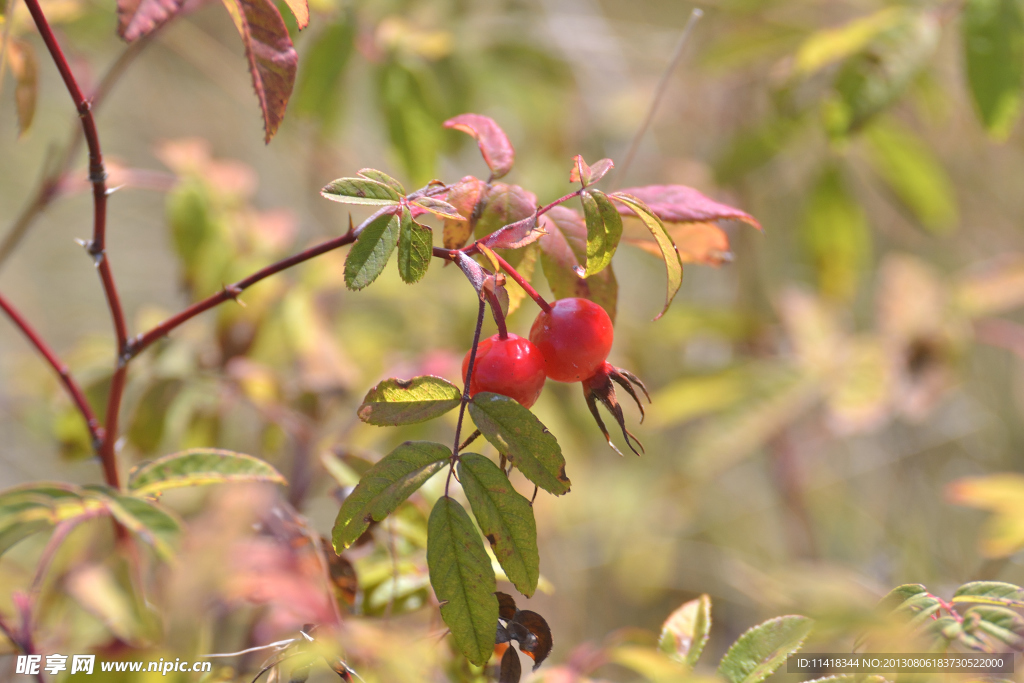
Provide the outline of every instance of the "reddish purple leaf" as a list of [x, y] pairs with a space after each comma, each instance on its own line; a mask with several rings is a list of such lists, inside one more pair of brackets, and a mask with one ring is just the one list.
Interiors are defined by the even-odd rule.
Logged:
[[581, 155], [577, 155], [573, 160], [573, 167], [570, 172], [570, 182], [581, 182], [583, 186], [587, 186], [597, 182], [607, 174], [614, 166], [613, 160], [607, 158], [601, 159], [592, 166], [588, 165], [583, 159]]
[[117, 4], [118, 24], [118, 34], [127, 42], [132, 42], [151, 33], [160, 26], [177, 14], [185, 4], [185, 0], [118, 0]]
[[455, 207], [464, 218], [463, 220], [444, 220], [443, 241], [444, 247], [448, 249], [460, 249], [466, 244], [473, 232], [475, 221], [472, 217], [474, 210], [486, 189], [486, 183], [472, 176], [465, 176], [448, 191], [446, 198], [447, 202]]
[[448, 120], [444, 123], [445, 127], [462, 131], [472, 136], [477, 142], [485, 161], [492, 172], [491, 180], [501, 178], [510, 171], [514, 163], [514, 150], [505, 133], [493, 119], [482, 115], [466, 113]]
[[[621, 192], [634, 196], [642, 200], [662, 221], [686, 223], [691, 222], [710, 222], [729, 219], [745, 222], [760, 230], [762, 226], [754, 217], [736, 208], [714, 201], [693, 188], [681, 185], [653, 185], [626, 189]], [[633, 215], [629, 209], [621, 205], [617, 208], [621, 214], [628, 216]]]
[[265, 127], [265, 142], [269, 143], [275, 134], [282, 120], [295, 80], [298, 58], [282, 17], [271, 0], [224, 0], [244, 43], [254, 88], [262, 110]]
[[481, 239], [480, 242], [487, 247], [495, 249], [518, 249], [536, 241], [546, 234], [546, 231], [538, 227], [536, 216], [530, 216], [505, 226]]

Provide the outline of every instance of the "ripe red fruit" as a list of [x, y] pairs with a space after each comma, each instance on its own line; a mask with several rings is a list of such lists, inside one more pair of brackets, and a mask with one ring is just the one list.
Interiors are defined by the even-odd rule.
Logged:
[[610, 317], [600, 305], [582, 298], [567, 298], [553, 302], [550, 311], [541, 311], [531, 329], [530, 338], [544, 357], [546, 375], [555, 381], [570, 382], [582, 381], [594, 375], [603, 365], [612, 347], [614, 330]]
[[[513, 398], [526, 408], [531, 407], [540, 395], [545, 381], [544, 358], [535, 345], [529, 340], [510, 333], [504, 341], [497, 335], [481, 340], [478, 346], [470, 388], [471, 397], [479, 392], [493, 392]], [[465, 382], [471, 353], [466, 353], [462, 367], [463, 382]]]

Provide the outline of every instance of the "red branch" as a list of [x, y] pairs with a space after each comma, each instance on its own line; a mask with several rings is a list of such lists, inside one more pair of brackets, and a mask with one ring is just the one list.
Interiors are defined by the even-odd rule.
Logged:
[[97, 449], [103, 440], [104, 431], [79, 386], [70, 373], [68, 368], [13, 305], [0, 294], [0, 307], [35, 347], [51, 366], [60, 378], [68, 393], [86, 421], [94, 445]]
[[26, 4], [41, 36], [47, 47], [73, 101], [80, 118], [89, 154], [89, 179], [93, 187], [94, 220], [92, 240], [86, 245], [98, 270], [110, 311], [117, 342], [118, 365], [113, 376], [106, 417], [107, 421], [99, 451], [107, 483], [114, 487], [119, 487], [115, 449], [118, 415], [125, 382], [124, 354], [127, 344], [127, 330], [123, 310], [106, 251], [106, 215], [107, 197], [106, 174], [97, 130], [90, 103], [84, 96], [72, 72], [69, 64], [37, 0], [26, 0]]
[[225, 287], [221, 291], [194, 304], [131, 341], [127, 347], [126, 357], [131, 358], [171, 331], [192, 318], [226, 301], [237, 299], [238, 295], [247, 288], [268, 277], [300, 263], [355, 241], [356, 235], [351, 229], [345, 235], [322, 243], [262, 269], [244, 279]]

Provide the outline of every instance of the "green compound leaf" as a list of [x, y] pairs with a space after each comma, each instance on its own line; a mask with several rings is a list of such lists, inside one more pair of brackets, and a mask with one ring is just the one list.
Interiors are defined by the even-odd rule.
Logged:
[[0, 556], [16, 543], [30, 535], [67, 520], [93, 515], [107, 513], [107, 508], [102, 500], [89, 497], [81, 487], [70, 484], [44, 482], [39, 484], [20, 486], [0, 493]]
[[175, 488], [230, 482], [266, 482], [280, 484], [287, 483], [283, 476], [269, 464], [256, 457], [221, 449], [193, 449], [165, 456], [136, 468], [131, 474], [128, 485], [129, 493], [138, 497], [156, 494]]
[[437, 501], [429, 518], [428, 531], [427, 560], [431, 584], [439, 601], [442, 619], [449, 628], [460, 651], [474, 664], [481, 666], [487, 662], [493, 650], [498, 620], [498, 602], [495, 595], [496, 583], [494, 572], [479, 535], [469, 516], [460, 504], [451, 498], [443, 497]]
[[561, 495], [569, 491], [571, 483], [565, 472], [565, 461], [556, 439], [532, 413], [513, 399], [494, 393], [482, 392], [474, 396], [468, 406], [470, 414], [477, 427], [489, 441], [503, 454], [532, 482], [554, 495]]
[[397, 426], [418, 423], [438, 417], [459, 405], [462, 395], [461, 390], [445, 379], [429, 375], [419, 376], [409, 380], [387, 379], [379, 383], [368, 392], [358, 410], [358, 415], [362, 421], [379, 426]]
[[418, 223], [412, 219], [411, 212], [403, 209], [401, 221], [401, 228], [398, 246], [398, 268], [403, 281], [410, 284], [419, 281], [427, 272], [432, 256], [433, 238], [431, 229]]
[[682, 260], [675, 245], [660, 219], [638, 198], [622, 193], [616, 193], [608, 196], [623, 204], [632, 210], [635, 215], [639, 217], [655, 239], [661, 251], [666, 266], [667, 280], [667, 285], [665, 306], [655, 318], [655, 321], [665, 313], [682, 284], [683, 271]]
[[718, 673], [731, 683], [758, 683], [766, 678], [784, 663], [788, 655], [796, 652], [812, 629], [813, 620], [800, 615], [788, 615], [769, 620], [746, 631], [729, 649], [719, 665]]
[[369, 285], [380, 275], [398, 242], [400, 231], [400, 217], [395, 214], [386, 213], [379, 216], [364, 227], [346, 258], [344, 272], [346, 286], [353, 290], [360, 290]]
[[675, 661], [694, 667], [697, 663], [709, 636], [711, 625], [711, 600], [706, 593], [698, 598], [687, 602], [674, 611], [664, 623], [659, 640], [659, 649]]
[[1000, 606], [980, 605], [966, 610], [963, 614], [963, 628], [973, 635], [989, 640], [995, 640], [997, 646], [1005, 645], [1014, 650], [1024, 649], [1024, 618], [1012, 609]]
[[388, 184], [364, 177], [358, 178], [338, 178], [322, 188], [321, 195], [330, 200], [342, 203], [379, 206], [385, 206], [398, 204], [402, 196], [395, 188]]
[[539, 578], [539, 557], [536, 524], [531, 502], [515, 490], [505, 473], [489, 459], [479, 454], [462, 453], [458, 467], [459, 479], [467, 496], [480, 529], [490, 543], [495, 556], [508, 578], [520, 592], [529, 597], [535, 592]]
[[451, 452], [445, 445], [429, 442], [410, 442], [402, 444], [370, 468], [363, 476], [356, 487], [343, 503], [337, 516], [332, 534], [334, 549], [339, 553], [350, 546], [365, 532], [371, 521], [382, 521], [434, 474], [440, 470], [451, 457]]
[[1024, 86], [1024, 17], [1018, 0], [968, 0], [963, 9], [961, 25], [967, 76], [971, 94], [983, 124], [993, 139], [1006, 140], [1020, 111], [1022, 86]]
[[969, 603], [995, 605], [1015, 607], [1024, 607], [1024, 589], [1013, 584], [995, 581], [975, 581], [963, 585], [953, 594], [952, 603]]
[[581, 273], [581, 277], [588, 277], [599, 272], [609, 265], [617, 247], [623, 231], [621, 216], [606, 195], [598, 191], [582, 191], [581, 196], [587, 229], [587, 258], [585, 272]]
[[358, 171], [358, 175], [364, 178], [384, 184], [394, 190], [398, 195], [403, 196], [407, 193], [401, 183], [389, 175], [376, 169], [369, 168], [365, 168]]

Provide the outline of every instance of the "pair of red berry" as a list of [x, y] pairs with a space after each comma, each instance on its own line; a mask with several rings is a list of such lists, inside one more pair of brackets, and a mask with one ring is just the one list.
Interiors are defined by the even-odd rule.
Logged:
[[[555, 301], [549, 311], [541, 311], [534, 322], [528, 340], [510, 333], [504, 340], [497, 334], [479, 342], [470, 388], [470, 396], [480, 392], [493, 392], [513, 398], [526, 408], [531, 407], [540, 395], [546, 378], [562, 382], [584, 381], [593, 376], [604, 366], [613, 342], [613, 325], [607, 312], [599, 305], [583, 298], [568, 298]], [[468, 352], [463, 363], [463, 381], [467, 374], [469, 358]]]

